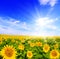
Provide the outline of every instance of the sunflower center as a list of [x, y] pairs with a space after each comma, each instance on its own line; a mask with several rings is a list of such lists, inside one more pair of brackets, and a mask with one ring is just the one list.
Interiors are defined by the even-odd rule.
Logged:
[[6, 56], [11, 57], [13, 54], [13, 49], [11, 48], [7, 48], [5, 51]]
[[57, 56], [57, 52], [55, 51], [53, 51], [52, 54], [52, 56], [55, 56], [53, 57]]
[[31, 56], [31, 53], [27, 54], [30, 56]]
[[46, 45], [45, 50], [48, 50], [48, 47]]

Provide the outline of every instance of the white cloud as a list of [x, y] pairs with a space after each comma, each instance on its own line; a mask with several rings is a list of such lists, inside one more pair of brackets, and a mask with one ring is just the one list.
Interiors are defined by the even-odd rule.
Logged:
[[45, 5], [50, 1], [48, 0], [39, 0], [39, 1], [41, 5]]
[[18, 28], [23, 29], [28, 29], [27, 26], [26, 22], [22, 22], [18, 20], [10, 18], [8, 19], [3, 19], [3, 17], [0, 17], [0, 25], [2, 25], [8, 27]]
[[19, 35], [23, 35], [23, 31], [14, 29], [15, 28], [10, 28], [8, 27], [7, 29], [0, 27], [0, 33], [3, 34], [10, 34]]
[[56, 20], [57, 19], [53, 20], [55, 19], [50, 19], [47, 17], [43, 18], [40, 18], [35, 21], [35, 25], [39, 28], [45, 28], [56, 29], [57, 28], [54, 24]]
[[0, 17], [0, 33], [11, 34], [20, 34], [24, 33], [23, 30], [29, 30], [29, 28], [26, 22], [22, 22], [22, 21], [11, 18], [7, 19], [2, 17]]
[[57, 2], [57, 0], [39, 0], [39, 1], [41, 5], [45, 5], [49, 4], [51, 7], [55, 6], [55, 5]]
[[54, 35], [58, 35], [56, 33], [58, 29], [58, 26], [56, 26], [56, 22], [58, 21], [57, 17], [56, 19], [51, 19], [47, 17], [41, 17], [43, 18], [39, 18], [35, 20], [32, 31], [33, 31], [34, 35], [38, 35], [43, 36], [52, 35], [50, 36]]
[[16, 20], [14, 21], [8, 22], [12, 24], [17, 24], [21, 22]]
[[[42, 36], [46, 35], [44, 36], [49, 35], [55, 35], [55, 30], [57, 30], [57, 26], [55, 24], [56, 21], [58, 21], [58, 19], [51, 19], [47, 17], [45, 17], [39, 18], [35, 20], [34, 18], [33, 22], [34, 20], [33, 24], [29, 24], [26, 22], [24, 22], [14, 19], [11, 18], [7, 19], [0, 17], [0, 33], [5, 34], [12, 34], [25, 35], [38, 35]], [[49, 30], [48, 31], [48, 29], [49, 29]], [[52, 30], [52, 31], [51, 32], [51, 30]]]
[[50, 0], [49, 4], [50, 4], [52, 8], [57, 2], [57, 0]]

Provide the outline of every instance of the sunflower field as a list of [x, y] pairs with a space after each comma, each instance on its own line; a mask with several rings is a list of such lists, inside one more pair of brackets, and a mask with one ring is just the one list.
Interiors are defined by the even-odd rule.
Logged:
[[[15, 38], [17, 37], [13, 38], [8, 38], [0, 37], [0, 59], [60, 59], [60, 38], [56, 37], [58, 38], [44, 38], [46, 39], [42, 38], [38, 38], [40, 39], [35, 38], [31, 38], [29, 39], [30, 38], [26, 39]], [[6, 37], [7, 37], [7, 36], [6, 35]]]

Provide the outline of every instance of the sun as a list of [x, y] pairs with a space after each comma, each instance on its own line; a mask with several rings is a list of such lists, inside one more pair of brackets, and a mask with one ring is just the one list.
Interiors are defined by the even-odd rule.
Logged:
[[16, 53], [15, 49], [11, 46], [7, 46], [9, 45], [5, 46], [1, 51], [1, 56], [2, 54], [3, 58], [8, 59], [16, 59]]

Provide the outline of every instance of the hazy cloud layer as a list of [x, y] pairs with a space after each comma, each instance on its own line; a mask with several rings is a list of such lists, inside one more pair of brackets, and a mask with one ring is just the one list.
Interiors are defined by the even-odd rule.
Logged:
[[[35, 22], [33, 24], [29, 24], [25, 22], [19, 21], [15, 19], [11, 18], [9, 18], [9, 20], [5, 18], [1, 17], [0, 18], [0, 33], [5, 34], [12, 34], [25, 35], [54, 35], [56, 33], [54, 31], [58, 29], [58, 28], [55, 23], [56, 22], [59, 20], [55, 19], [51, 19], [47, 17], [41, 18], [39, 18], [33, 21]], [[49, 30], [48, 31], [48, 29], [49, 29]]]

